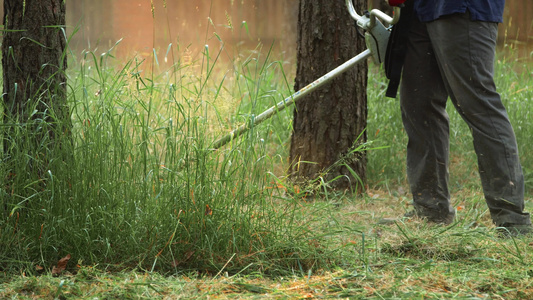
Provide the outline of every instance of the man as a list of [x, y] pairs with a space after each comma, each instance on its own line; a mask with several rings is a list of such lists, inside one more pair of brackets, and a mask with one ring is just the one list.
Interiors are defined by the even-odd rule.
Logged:
[[[406, 213], [406, 217], [416, 216], [435, 223], [451, 224], [455, 217], [455, 210], [451, 204], [448, 188], [449, 140], [449, 120], [445, 108], [448, 97], [471, 130], [484, 194], [493, 222], [504, 231], [513, 235], [529, 233], [531, 229], [530, 215], [524, 211], [524, 181], [514, 132], [493, 81], [493, 70], [498, 22], [502, 22], [502, 18], [505, 0], [412, 0], [413, 16], [408, 35], [400, 89], [400, 99], [403, 124], [409, 139], [407, 147], [407, 172], [413, 198], [414, 211]], [[405, 2], [400, 0], [390, 0], [391, 5]]]

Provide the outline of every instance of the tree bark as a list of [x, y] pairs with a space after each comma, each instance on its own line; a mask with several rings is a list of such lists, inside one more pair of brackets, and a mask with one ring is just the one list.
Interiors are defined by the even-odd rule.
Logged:
[[65, 24], [65, 4], [63, 0], [4, 0], [4, 33], [2, 45], [3, 86], [4, 90], [3, 99], [7, 115], [18, 117], [21, 121], [28, 119], [35, 105], [40, 113], [50, 108], [55, 108], [64, 113], [66, 102], [66, 79], [65, 70], [67, 66], [65, 47], [66, 47]]
[[[364, 183], [366, 175], [366, 157], [364, 153], [346, 156], [349, 151], [359, 144], [366, 142], [367, 106], [366, 90], [367, 82], [367, 65], [365, 61], [317, 91], [313, 92], [297, 103], [295, 107], [290, 150], [291, 176], [296, 182], [304, 182], [322, 175], [328, 181], [341, 175], [341, 178], [330, 183], [333, 188], [342, 189], [361, 187], [357, 179], [352, 176], [348, 167], [354, 170]], [[295, 91], [300, 89], [366, 49], [363, 38], [357, 35], [355, 22], [349, 15], [343, 1], [300, 0], [298, 26], [297, 67], [295, 83]], [[360, 13], [366, 1], [357, 0], [356, 8]], [[343, 158], [344, 164], [334, 164]]]
[[56, 156], [50, 154], [57, 149], [67, 152], [65, 135], [69, 137], [71, 128], [70, 113], [67, 105], [66, 76], [65, 72], [67, 65], [66, 53], [65, 14], [65, 0], [4, 0], [4, 28], [2, 46], [3, 88], [3, 121], [4, 125], [3, 138], [3, 168], [7, 173], [6, 189], [12, 189], [13, 177], [30, 179], [34, 177], [42, 178], [48, 169], [48, 164], [52, 159], [61, 160]]

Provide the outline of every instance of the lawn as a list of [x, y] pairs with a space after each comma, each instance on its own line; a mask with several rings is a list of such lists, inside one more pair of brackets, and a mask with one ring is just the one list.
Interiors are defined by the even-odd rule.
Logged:
[[[338, 205], [322, 216], [330, 222], [339, 222], [342, 228], [334, 234], [329, 229], [329, 238], [336, 240], [337, 248], [334, 252], [324, 251], [324, 260], [332, 260], [330, 265], [297, 268], [273, 275], [262, 271], [244, 267], [240, 270], [226, 270], [223, 265], [218, 271], [186, 270], [164, 274], [138, 268], [131, 270], [117, 270], [111, 265], [85, 265], [75, 262], [57, 277], [46, 271], [40, 271], [39, 275], [19, 275], [4, 278], [0, 294], [1, 298], [33, 299], [37, 298], [52, 299], [86, 298], [97, 299], [253, 299], [265, 298], [282, 299], [307, 298], [374, 298], [425, 299], [434, 298], [487, 299], [530, 299], [533, 295], [533, 279], [531, 239], [500, 239], [495, 233], [485, 209], [481, 193], [453, 195], [464, 200], [458, 207], [458, 221], [447, 228], [418, 221], [398, 222], [392, 225], [378, 225], [378, 219], [384, 215], [394, 215], [408, 204], [407, 196], [395, 196], [382, 191], [370, 191], [358, 200], [340, 197]], [[317, 206], [323, 209], [324, 203], [304, 203], [298, 212], [307, 215], [316, 212]], [[315, 240], [306, 240], [316, 247], [321, 247], [319, 237]], [[334, 256], [343, 255], [342, 263]], [[233, 255], [226, 263], [232, 264]]]

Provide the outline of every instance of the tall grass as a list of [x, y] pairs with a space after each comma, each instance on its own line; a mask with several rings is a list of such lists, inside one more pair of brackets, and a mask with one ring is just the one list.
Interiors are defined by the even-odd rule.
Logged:
[[[35, 271], [37, 266], [48, 269], [60, 258], [70, 254], [75, 265], [97, 265], [120, 268], [138, 268], [149, 271], [176, 272], [192, 269], [210, 272], [256, 270], [275, 273], [308, 268], [326, 262], [329, 240], [315, 237], [320, 233], [312, 228], [328, 221], [318, 217], [321, 213], [306, 215], [298, 211], [302, 198], [287, 196], [286, 191], [291, 189], [280, 175], [279, 165], [284, 164], [290, 113], [282, 113], [223, 148], [215, 151], [209, 147], [213, 141], [238, 123], [246, 122], [288, 94], [288, 86], [279, 63], [272, 61], [269, 50], [258, 49], [247, 54], [240, 65], [227, 69], [218, 63], [219, 53], [210, 53], [207, 47], [200, 59], [186, 63], [178, 60], [171, 69], [159, 75], [144, 76], [141, 62], [134, 59], [118, 67], [111, 50], [102, 54], [86, 50], [79, 56], [76, 68], [69, 71], [69, 103], [72, 113], [72, 131], [73, 149], [57, 149], [35, 159], [46, 165], [46, 177], [34, 181], [22, 174], [4, 197], [6, 206], [0, 222], [0, 268], [5, 271]], [[27, 158], [34, 151], [21, 145], [17, 150], [20, 159]], [[66, 160], [59, 154], [72, 150], [72, 159]], [[33, 134], [18, 125], [17, 135]], [[317, 211], [330, 209], [327, 203], [316, 207]], [[54, 144], [43, 144], [43, 148], [49, 149]]]

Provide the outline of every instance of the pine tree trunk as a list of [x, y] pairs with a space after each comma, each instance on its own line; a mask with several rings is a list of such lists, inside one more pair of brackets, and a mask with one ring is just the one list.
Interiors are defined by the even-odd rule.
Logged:
[[[3, 146], [2, 169], [7, 172], [5, 186], [7, 194], [17, 193], [14, 189], [14, 180], [22, 181], [35, 180], [40, 183], [50, 168], [49, 164], [52, 160], [61, 161], [68, 157], [70, 148], [67, 149], [71, 127], [70, 114], [67, 104], [66, 76], [65, 72], [67, 65], [66, 55], [65, 12], [65, 0], [4, 0], [4, 28], [2, 46], [3, 88]], [[60, 152], [61, 157], [57, 156], [55, 152]]]
[[[344, 175], [332, 183], [332, 188], [343, 189], [361, 187], [357, 179], [352, 176], [346, 166], [353, 169], [361, 180], [365, 181], [366, 171], [366, 158], [363, 152], [351, 157], [345, 157], [353, 147], [366, 142], [367, 104], [366, 92], [367, 78], [367, 65], [365, 61], [337, 78], [321, 89], [313, 92], [297, 103], [295, 108], [290, 151], [291, 175], [295, 181], [301, 182], [323, 176], [328, 180]], [[300, 0], [299, 6], [297, 64], [295, 90], [299, 89], [325, 74], [366, 49], [363, 38], [357, 35], [355, 22], [349, 15], [343, 1]], [[360, 12], [366, 1], [357, 0], [356, 9]], [[344, 165], [342, 164], [329, 168], [344, 157]], [[329, 167], [327, 174], [322, 173]]]
[[51, 107], [56, 111], [64, 111], [66, 104], [66, 78], [65, 71], [67, 62], [65, 54], [66, 38], [64, 29], [65, 21], [65, 4], [63, 0], [4, 0], [4, 33], [2, 45], [2, 57], [4, 94], [3, 98], [7, 116], [16, 116], [22, 121], [27, 120], [33, 112], [34, 105], [40, 113]]

